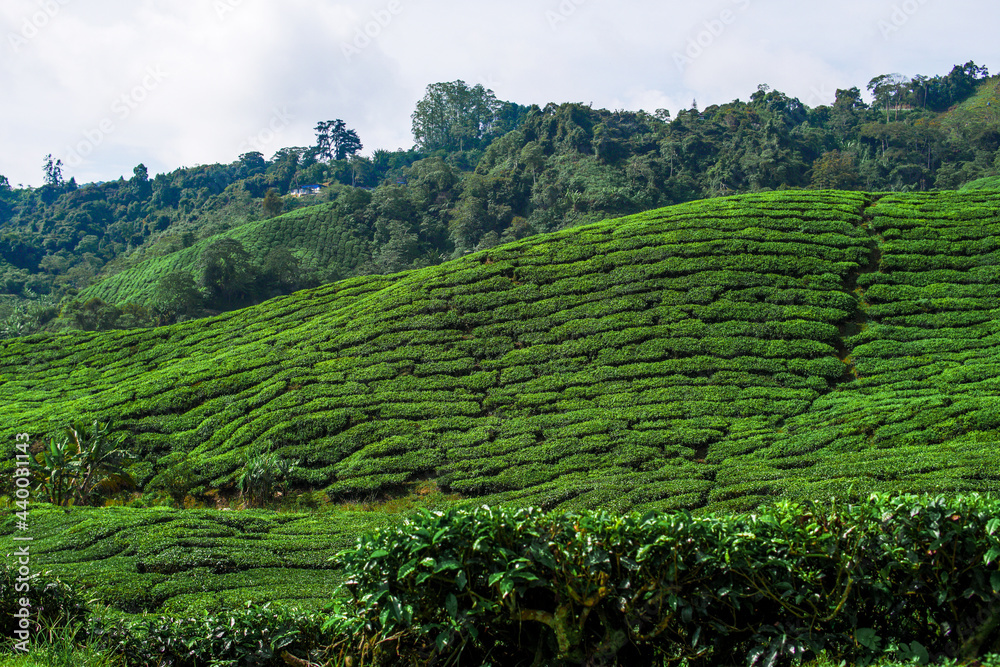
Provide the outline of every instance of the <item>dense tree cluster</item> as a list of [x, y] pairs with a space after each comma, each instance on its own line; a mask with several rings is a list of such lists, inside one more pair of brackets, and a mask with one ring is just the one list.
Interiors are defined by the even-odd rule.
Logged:
[[[881, 191], [953, 189], [975, 179], [1000, 174], [1000, 125], [997, 121], [998, 90], [985, 68], [969, 62], [940, 77], [880, 75], [867, 84], [874, 102], [867, 104], [859, 87], [838, 90], [832, 105], [813, 107], [761, 84], [748, 100], [677, 112], [609, 111], [575, 103], [526, 107], [497, 99], [491, 90], [457, 81], [430, 85], [413, 114], [414, 148], [360, 156], [361, 138], [340, 119], [319, 122], [315, 147], [282, 147], [269, 160], [257, 150], [241, 154], [234, 163], [197, 166], [151, 177], [140, 163], [130, 179], [80, 186], [63, 178], [62, 165], [49, 154], [44, 162], [45, 186], [15, 189], [0, 175], [0, 292], [11, 296], [0, 303], [0, 324], [4, 336], [26, 333], [45, 324], [28, 314], [61, 304], [64, 312], [79, 290], [104, 278], [251, 223], [317, 203], [333, 202], [330, 225], [352, 229], [355, 259], [339, 266], [310, 267], [321, 277], [391, 272], [431, 264], [534, 234], [696, 199], [736, 193], [808, 187]], [[224, 295], [191, 270], [205, 304], [219, 309], [256, 301], [284, 286], [305, 284], [303, 276]], [[325, 187], [321, 195], [289, 196], [298, 187], [317, 184]], [[272, 247], [247, 248], [259, 268]], [[75, 325], [65, 314], [47, 326]]]

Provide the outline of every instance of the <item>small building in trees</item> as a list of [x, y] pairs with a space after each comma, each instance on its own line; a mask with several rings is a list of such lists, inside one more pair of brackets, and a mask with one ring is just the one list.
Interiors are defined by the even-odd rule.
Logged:
[[317, 195], [321, 193], [322, 186], [318, 184], [314, 184], [310, 185], [301, 186], [292, 190], [289, 194], [296, 197], [311, 195]]

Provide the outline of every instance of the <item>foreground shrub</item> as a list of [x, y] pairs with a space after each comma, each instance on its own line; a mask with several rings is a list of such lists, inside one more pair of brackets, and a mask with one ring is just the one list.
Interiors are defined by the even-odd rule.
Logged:
[[[86, 634], [85, 626], [89, 609], [88, 604], [77, 590], [47, 572], [20, 573], [15, 558], [8, 557], [9, 561], [0, 564], [0, 621], [3, 625], [3, 637], [16, 643], [30, 637], [34, 638], [45, 632], [71, 625]], [[25, 620], [20, 618], [23, 613], [20, 600], [26, 598], [30, 603]]]
[[126, 448], [125, 434], [111, 435], [111, 424], [95, 421], [91, 424], [81, 422], [65, 426], [62, 433], [50, 437], [49, 444], [29, 460], [30, 469], [38, 483], [36, 489], [44, 499], [57, 505], [74, 505], [89, 504], [101, 497], [112, 496], [123, 490], [134, 489], [136, 485], [128, 469], [133, 457]]
[[243, 609], [203, 613], [194, 617], [153, 616], [95, 619], [95, 635], [100, 637], [114, 652], [125, 656], [129, 665], [139, 666], [154, 665], [161, 667], [269, 667], [287, 664], [282, 657], [285, 652], [318, 661], [324, 645], [331, 643], [332, 638], [320, 631], [324, 619], [320, 615], [289, 608], [270, 607], [266, 604], [258, 607], [248, 606]]
[[692, 664], [775, 664], [826, 653], [861, 663], [886, 652], [903, 659], [948, 655], [971, 658], [1000, 646], [1000, 502], [975, 495], [959, 499], [875, 496], [863, 504], [827, 507], [817, 503], [781, 503], [760, 516], [693, 516], [688, 513], [613, 516], [600, 512], [558, 514], [485, 507], [469, 511], [425, 512], [405, 523], [360, 538], [355, 549], [338, 554], [352, 601], [325, 625], [342, 637], [334, 647], [340, 655], [383, 664], [618, 664], [651, 664], [686, 659]]

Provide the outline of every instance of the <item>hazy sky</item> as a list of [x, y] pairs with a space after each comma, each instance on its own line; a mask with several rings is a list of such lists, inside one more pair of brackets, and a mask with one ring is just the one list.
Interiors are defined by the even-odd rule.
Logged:
[[64, 176], [82, 182], [130, 177], [134, 166], [142, 161], [152, 174], [198, 164], [234, 161], [240, 153], [257, 149], [269, 158], [281, 147], [313, 145], [317, 121], [340, 118], [359, 133], [367, 156], [374, 150], [411, 147], [410, 114], [430, 83], [459, 80], [491, 88], [499, 99], [528, 104], [580, 102], [611, 109], [679, 109], [745, 99], [763, 82], [812, 106], [832, 102], [836, 88], [864, 85], [879, 73], [946, 74], [954, 65], [972, 60], [1000, 74], [1000, 4], [993, 0], [711, 0], [703, 2], [672, 0], [360, 0], [2, 0], [0, 16], [0, 172], [14, 185], [41, 185], [43, 156], [50, 153], [64, 161]]

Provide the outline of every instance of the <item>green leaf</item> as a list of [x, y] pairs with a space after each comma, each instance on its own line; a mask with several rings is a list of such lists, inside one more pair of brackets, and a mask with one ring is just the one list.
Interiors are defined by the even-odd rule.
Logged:
[[437, 573], [448, 570], [461, 568], [461, 564], [453, 559], [446, 559], [439, 562], [433, 572]]
[[371, 553], [369, 557], [371, 559], [383, 558], [389, 555], [388, 551], [380, 549]]
[[489, 586], [493, 586], [496, 582], [500, 580], [504, 577], [506, 573], [502, 572], [496, 572], [489, 577], [488, 584]]
[[690, 606], [685, 606], [681, 612], [681, 619], [683, 623], [691, 623], [693, 619], [693, 608]]
[[916, 660], [922, 665], [927, 665], [930, 661], [930, 657], [929, 653], [925, 647], [917, 641], [913, 641], [908, 645], [904, 644], [900, 653], [902, 658], [909, 661]]
[[415, 559], [409, 561], [400, 567], [397, 574], [397, 580], [403, 580], [408, 576], [416, 569], [417, 563]]
[[397, 621], [402, 619], [402, 607], [398, 598], [389, 595], [386, 608], [383, 612], [385, 615], [387, 611], [389, 617]]
[[458, 603], [457, 599], [455, 595], [449, 593], [446, 599], [445, 608], [450, 617], [457, 620], [458, 612]]
[[878, 649], [878, 645], [881, 639], [880, 637], [876, 635], [876, 630], [869, 628], [863, 628], [855, 630], [855, 638], [859, 644], [869, 649], [874, 651]]
[[467, 577], [464, 570], [460, 570], [456, 576], [455, 583], [459, 590], [464, 590], [467, 584]]
[[553, 570], [557, 569], [557, 562], [549, 550], [541, 544], [535, 543], [530, 548], [529, 552], [535, 561]]
[[1000, 594], [1000, 571], [992, 573], [990, 580], [992, 589], [994, 593]]

